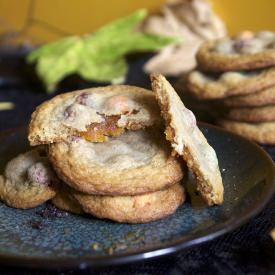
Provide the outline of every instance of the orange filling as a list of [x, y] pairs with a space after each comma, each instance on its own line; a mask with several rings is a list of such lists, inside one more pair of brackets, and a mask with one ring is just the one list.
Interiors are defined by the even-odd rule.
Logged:
[[165, 131], [166, 139], [169, 141], [173, 141], [175, 136], [174, 129], [169, 126], [168, 125]]
[[117, 121], [119, 120], [120, 116], [108, 116], [110, 117], [105, 117], [105, 121], [101, 123], [93, 123], [88, 126], [88, 130], [83, 132], [78, 132], [79, 136], [90, 142], [104, 142], [108, 140], [108, 136], [114, 137], [119, 136], [124, 132], [123, 128], [117, 126]]
[[[174, 142], [174, 140], [175, 134], [174, 129], [169, 126], [167, 126], [165, 130], [166, 140], [171, 141], [169, 142]], [[172, 156], [177, 156], [177, 152], [173, 149], [172, 150]]]

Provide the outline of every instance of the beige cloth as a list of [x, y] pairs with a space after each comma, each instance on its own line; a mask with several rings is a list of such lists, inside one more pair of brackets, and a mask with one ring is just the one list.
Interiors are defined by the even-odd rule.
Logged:
[[179, 74], [193, 69], [196, 65], [195, 55], [199, 47], [203, 41], [222, 37], [226, 35], [226, 30], [222, 21], [213, 13], [209, 1], [205, 0], [174, 0], [170, 0], [162, 7], [162, 16], [155, 15], [148, 18], [141, 27], [144, 32], [169, 36], [174, 36], [182, 39], [182, 43], [176, 45], [172, 45], [165, 48], [147, 62], [144, 67], [144, 70], [149, 73], [153, 72], [168, 75], [179, 75]]

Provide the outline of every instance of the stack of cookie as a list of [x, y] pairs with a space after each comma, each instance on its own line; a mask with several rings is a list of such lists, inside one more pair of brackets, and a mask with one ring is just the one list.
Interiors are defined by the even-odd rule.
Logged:
[[[34, 207], [50, 199], [59, 208], [78, 214], [87, 213], [99, 218], [107, 218], [118, 222], [141, 223], [159, 219], [173, 213], [185, 199], [184, 188], [181, 182], [184, 172], [180, 158], [175, 155], [181, 155], [192, 173], [197, 177], [197, 188], [208, 205], [221, 204], [223, 200], [223, 187], [216, 154], [197, 127], [194, 115], [186, 109], [171, 86], [163, 76], [152, 76], [152, 85], [154, 92], [131, 86], [120, 85], [83, 90], [60, 95], [40, 105], [33, 114], [29, 127], [29, 141], [36, 149], [19, 156], [9, 162], [6, 168], [5, 175], [0, 177], [0, 199], [12, 207], [23, 208]], [[155, 95], [157, 97], [166, 125], [167, 142], [163, 134], [164, 127]]]
[[187, 76], [186, 81], [187, 88], [191, 95], [207, 104], [211, 108], [216, 110], [223, 106], [223, 110], [216, 115], [217, 123], [230, 130], [246, 137], [260, 143], [275, 144], [275, 50], [275, 33], [266, 31], [254, 33], [246, 31], [235, 37], [231, 38], [225, 38], [205, 43], [200, 49], [197, 54], [198, 70], [193, 71]]

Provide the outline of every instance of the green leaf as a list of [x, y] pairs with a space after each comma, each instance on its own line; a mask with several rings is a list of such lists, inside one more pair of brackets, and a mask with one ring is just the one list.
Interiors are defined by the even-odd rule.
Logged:
[[48, 44], [39, 48], [32, 52], [27, 56], [27, 62], [32, 63], [38, 60], [41, 56], [45, 57], [46, 56], [57, 55], [57, 56], [61, 53], [62, 53], [68, 48], [78, 41], [79, 39], [79, 37], [73, 36], [71, 37], [67, 37], [63, 39], [58, 40], [58, 41], [51, 43]]
[[79, 38], [78, 41], [74, 41], [74, 43], [66, 45], [66, 47], [61, 47], [63, 51], [55, 51], [54, 54], [42, 56], [40, 57], [36, 68], [38, 76], [40, 77], [45, 85], [48, 92], [50, 92], [54, 90], [58, 82], [62, 80], [65, 77], [73, 73], [77, 73], [79, 65], [79, 57], [83, 48], [83, 41]]
[[146, 9], [141, 9], [128, 16], [121, 18], [110, 23], [100, 28], [99, 29], [96, 33], [96, 35], [100, 35], [105, 36], [106, 34], [109, 36], [115, 36], [119, 33], [127, 32], [131, 31], [140, 23], [144, 20], [148, 13]]
[[134, 31], [134, 28], [145, 18], [147, 14], [146, 10], [139, 10], [133, 14], [115, 21], [101, 28], [93, 34], [82, 37], [73, 36], [64, 38], [60, 40], [46, 45], [39, 48], [28, 55], [27, 60], [30, 63], [36, 63], [36, 70], [38, 75], [42, 80], [48, 92], [53, 92], [60, 81], [67, 76], [71, 74], [78, 74], [85, 79], [101, 82], [108, 82], [117, 83], [123, 81], [127, 73], [128, 67], [125, 59], [125, 55], [134, 52], [156, 51], [172, 43], [176, 43], [180, 40], [177, 38], [145, 34], [140, 32]]
[[[89, 54], [90, 58], [99, 58], [102, 60], [110, 60], [116, 59], [125, 55], [131, 52], [142, 52], [155, 51], [160, 49], [170, 44], [179, 42], [179, 38], [161, 36], [146, 34], [138, 32], [129, 32], [121, 36], [117, 35], [112, 39], [107, 35], [103, 37], [98, 37], [96, 32], [93, 38], [88, 39], [85, 43], [87, 47], [87, 54]], [[100, 51], [100, 57], [98, 54]]]
[[82, 61], [81, 65], [79, 69], [79, 73], [83, 78], [87, 80], [91, 80], [101, 82], [113, 82], [113, 81], [117, 82], [118, 79], [124, 79], [128, 69], [127, 64], [124, 58], [119, 58], [115, 60], [110, 60], [107, 62], [102, 62], [104, 61], [88, 58], [83, 58]]

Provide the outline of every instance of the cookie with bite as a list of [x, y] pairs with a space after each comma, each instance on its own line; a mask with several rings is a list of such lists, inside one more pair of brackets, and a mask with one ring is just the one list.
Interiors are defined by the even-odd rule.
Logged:
[[46, 156], [45, 148], [38, 148], [19, 155], [8, 162], [3, 175], [0, 176], [0, 200], [9, 206], [16, 208], [26, 209], [35, 207], [53, 198], [56, 194], [57, 186], [59, 182]]
[[41, 104], [32, 115], [29, 125], [29, 131], [28, 138], [31, 145], [48, 144], [59, 142], [66, 141], [73, 136], [78, 136], [92, 142], [102, 142], [107, 141], [108, 137], [121, 135], [126, 129], [135, 130], [140, 129], [157, 124], [159, 120], [157, 104], [151, 91], [134, 86], [120, 85], [114, 85], [110, 86], [93, 88], [61, 94]]

